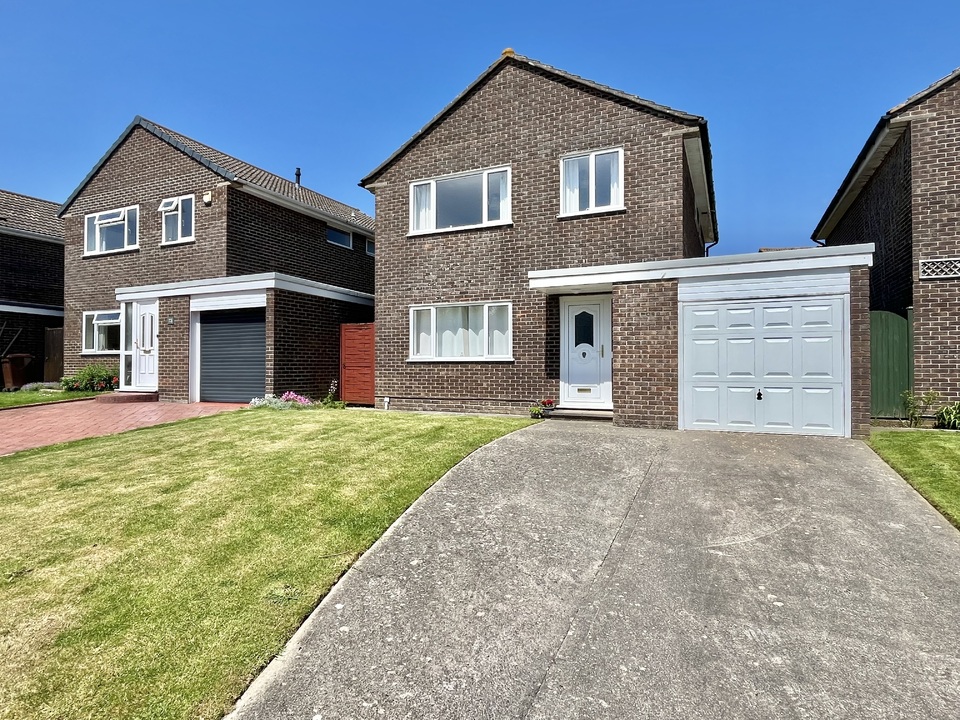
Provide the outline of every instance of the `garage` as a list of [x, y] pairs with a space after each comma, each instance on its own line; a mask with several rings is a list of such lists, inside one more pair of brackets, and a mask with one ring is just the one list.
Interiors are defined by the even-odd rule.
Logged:
[[683, 335], [683, 427], [694, 429], [843, 436], [845, 432], [846, 360], [844, 336], [844, 298], [822, 296], [809, 298], [684, 303], [682, 319]]
[[200, 313], [199, 400], [214, 402], [248, 402], [255, 397], [262, 397], [265, 393], [266, 369], [265, 308], [247, 308], [249, 309], [208, 311]]

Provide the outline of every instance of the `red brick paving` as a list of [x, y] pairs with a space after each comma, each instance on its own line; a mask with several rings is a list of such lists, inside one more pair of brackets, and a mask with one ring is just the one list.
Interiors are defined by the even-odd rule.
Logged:
[[151, 402], [116, 404], [96, 402], [92, 400], [10, 409], [0, 411], [0, 456], [27, 449], [83, 438], [107, 435], [182, 419], [210, 415], [238, 409], [246, 405], [226, 403], [177, 403]]

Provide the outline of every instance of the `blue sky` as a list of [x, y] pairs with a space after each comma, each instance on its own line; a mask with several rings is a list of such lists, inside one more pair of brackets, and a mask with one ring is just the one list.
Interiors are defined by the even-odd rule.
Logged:
[[0, 2], [0, 188], [62, 202], [137, 113], [223, 151], [290, 178], [300, 165], [305, 185], [372, 213], [373, 197], [356, 184], [489, 66], [505, 47], [576, 74], [707, 118], [712, 142], [720, 240], [714, 254], [755, 251], [760, 246], [803, 246], [875, 123], [886, 110], [960, 66], [960, 5], [952, 1], [903, 3], [884, 0], [786, 3], [688, 0], [682, 3], [482, 2], [230, 2]]

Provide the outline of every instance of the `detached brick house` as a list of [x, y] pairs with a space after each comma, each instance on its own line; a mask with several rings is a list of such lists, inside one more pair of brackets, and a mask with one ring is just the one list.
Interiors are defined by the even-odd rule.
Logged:
[[44, 380], [45, 328], [59, 328], [63, 322], [63, 291], [64, 239], [63, 226], [57, 216], [58, 204], [0, 189], [0, 354], [30, 354], [35, 358], [26, 368], [26, 381]]
[[232, 157], [137, 116], [60, 209], [66, 232], [64, 344], [65, 370], [69, 374], [94, 361], [119, 365], [121, 391], [158, 392], [160, 399], [176, 401], [248, 401], [255, 396], [292, 390], [320, 397], [339, 373], [339, 324], [363, 321], [372, 319], [374, 220], [360, 211]]
[[718, 242], [707, 121], [567, 73], [508, 51], [428, 124], [360, 183], [376, 195], [378, 230], [376, 309], [376, 393], [379, 404], [400, 409], [524, 412], [536, 400], [554, 397], [562, 410], [610, 417], [621, 425], [849, 435], [865, 432], [869, 401], [869, 331], [850, 330], [866, 308], [869, 247], [707, 258], [707, 250]]
[[938, 391], [942, 401], [960, 401], [960, 68], [881, 116], [813, 233], [812, 239], [825, 242], [828, 247], [870, 242], [876, 245], [875, 264], [870, 276], [872, 309], [906, 316], [913, 307], [913, 384], [917, 392]]

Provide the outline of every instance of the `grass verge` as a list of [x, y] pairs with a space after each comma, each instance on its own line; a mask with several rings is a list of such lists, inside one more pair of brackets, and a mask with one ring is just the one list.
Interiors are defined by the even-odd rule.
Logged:
[[0, 409], [4, 408], [37, 403], [44, 403], [83, 398], [92, 397], [99, 393], [84, 391], [47, 392], [37, 391], [17, 391], [15, 392], [0, 392]]
[[256, 410], [231, 413], [20, 453], [0, 459], [0, 688], [0, 718], [218, 718], [281, 647], [335, 581], [424, 490], [475, 448], [531, 422], [523, 419], [390, 413]]
[[880, 456], [955, 526], [960, 528], [960, 433], [955, 432], [922, 430], [912, 431], [875, 431], [870, 436], [869, 444]]

